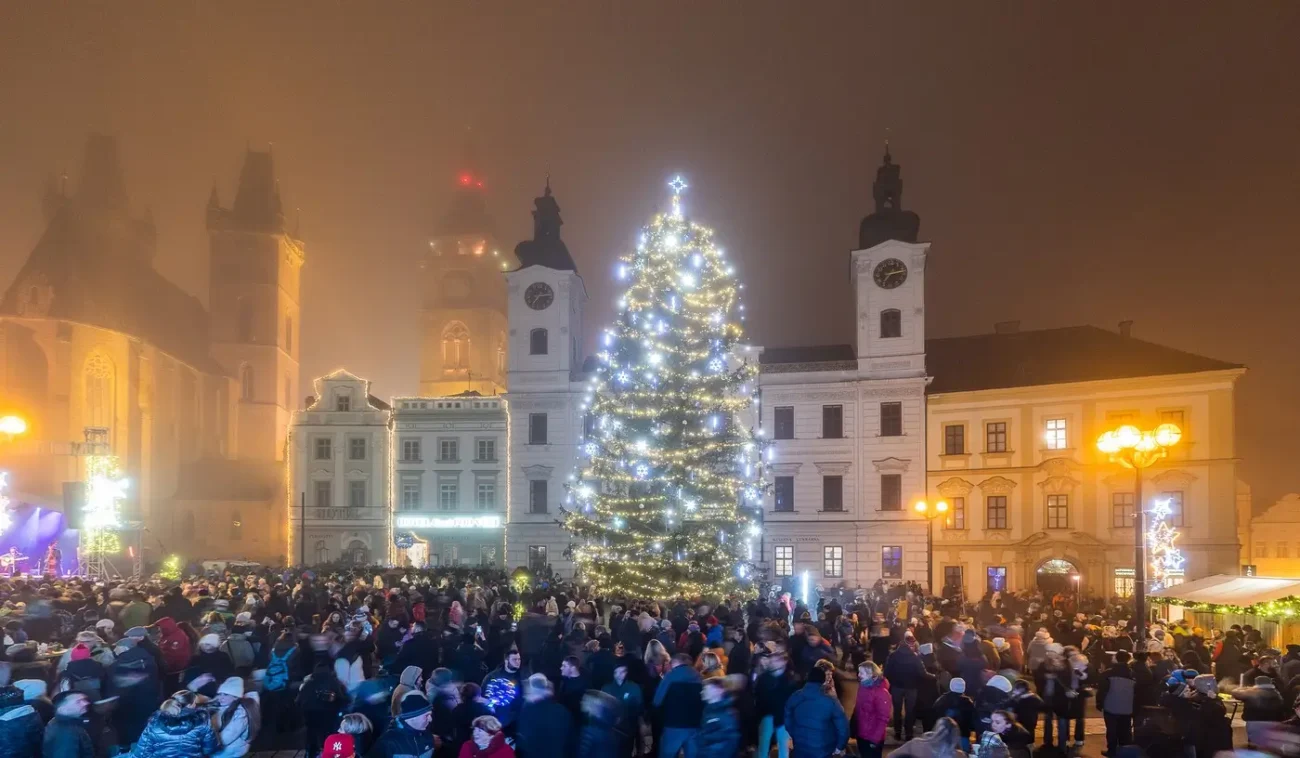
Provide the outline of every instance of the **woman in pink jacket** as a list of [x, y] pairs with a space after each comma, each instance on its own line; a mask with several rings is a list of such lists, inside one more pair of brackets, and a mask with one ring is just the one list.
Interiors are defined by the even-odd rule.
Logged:
[[884, 677], [879, 666], [870, 661], [865, 661], [858, 669], [860, 683], [855, 706], [855, 736], [857, 740], [859, 753], [862, 758], [881, 758], [887, 727], [892, 710], [892, 701], [888, 683]]

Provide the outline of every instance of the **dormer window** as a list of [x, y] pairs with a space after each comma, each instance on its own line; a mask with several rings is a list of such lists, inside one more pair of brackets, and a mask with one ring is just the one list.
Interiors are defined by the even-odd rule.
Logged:
[[347, 412], [351, 410], [351, 395], [348, 393], [340, 393], [335, 397], [336, 411]]

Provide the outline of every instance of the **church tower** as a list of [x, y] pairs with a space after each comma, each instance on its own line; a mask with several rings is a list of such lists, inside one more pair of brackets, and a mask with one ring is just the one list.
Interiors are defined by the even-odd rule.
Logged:
[[439, 221], [421, 262], [422, 320], [423, 331], [419, 391], [422, 396], [447, 396], [473, 390], [487, 396], [506, 392], [507, 334], [505, 281], [501, 273], [514, 267], [514, 257], [498, 248], [486, 208], [483, 182], [468, 157], [457, 178], [451, 203]]
[[206, 206], [210, 249], [209, 308], [213, 358], [238, 380], [238, 431], [236, 457], [244, 459], [283, 460], [289, 417], [296, 405], [299, 377], [300, 274], [304, 259], [304, 243], [287, 230], [271, 152], [250, 151], [246, 153], [232, 207], [222, 208], [215, 185]]
[[925, 377], [925, 265], [930, 243], [918, 241], [920, 219], [917, 213], [902, 209], [902, 190], [901, 167], [895, 163], [886, 143], [882, 165], [878, 168], [873, 188], [875, 210], [860, 223], [858, 249], [852, 253], [852, 274], [856, 300], [857, 354], [860, 375], [865, 379], [916, 378]]

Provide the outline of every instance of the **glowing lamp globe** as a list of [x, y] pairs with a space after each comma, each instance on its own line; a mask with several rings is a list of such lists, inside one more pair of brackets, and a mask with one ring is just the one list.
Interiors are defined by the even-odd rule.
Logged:
[[0, 433], [12, 436], [25, 433], [27, 429], [27, 424], [25, 420], [19, 416], [10, 415], [0, 418]]
[[1107, 431], [1099, 437], [1096, 444], [1099, 451], [1111, 455], [1118, 453], [1121, 448], [1118, 437], [1114, 431]]
[[1120, 448], [1136, 448], [1142, 437], [1142, 433], [1136, 426], [1130, 425], [1123, 425], [1115, 433]]
[[1136, 450], [1140, 452], [1150, 452], [1154, 450], [1158, 447], [1154, 433], [1149, 432], [1143, 432], [1139, 437], [1135, 445], [1131, 446]]
[[914, 506], [914, 510], [919, 513], [924, 513], [927, 511], [928, 507], [927, 503], [924, 501], [918, 501]]
[[1164, 423], [1157, 427], [1154, 434], [1157, 444], [1163, 447], [1171, 447], [1177, 444], [1181, 439], [1181, 430], [1176, 424], [1170, 423]]
[[935, 510], [939, 513], [944, 513], [948, 511], [948, 504], [944, 501], [940, 500], [935, 505]]

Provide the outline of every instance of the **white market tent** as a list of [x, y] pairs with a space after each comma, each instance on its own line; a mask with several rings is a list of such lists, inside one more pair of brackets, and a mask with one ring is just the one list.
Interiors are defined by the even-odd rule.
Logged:
[[1300, 597], [1300, 578], [1254, 577], [1219, 574], [1172, 586], [1151, 593], [1147, 596], [1154, 599], [1163, 598], [1175, 599], [1187, 603], [1200, 603], [1246, 607], [1294, 596]]
[[[1285, 610], [1268, 613], [1261, 607], [1265, 604], [1290, 598], [1300, 598], [1300, 578], [1272, 577], [1253, 577], [1219, 574], [1150, 592], [1149, 598], [1163, 605], [1163, 616], [1167, 622], [1185, 617], [1195, 625], [1208, 629], [1225, 628], [1233, 624], [1250, 624], [1261, 631], [1265, 640], [1275, 647], [1300, 639], [1300, 622], [1287, 602]], [[1236, 612], [1219, 613], [1202, 606], [1233, 606]]]

